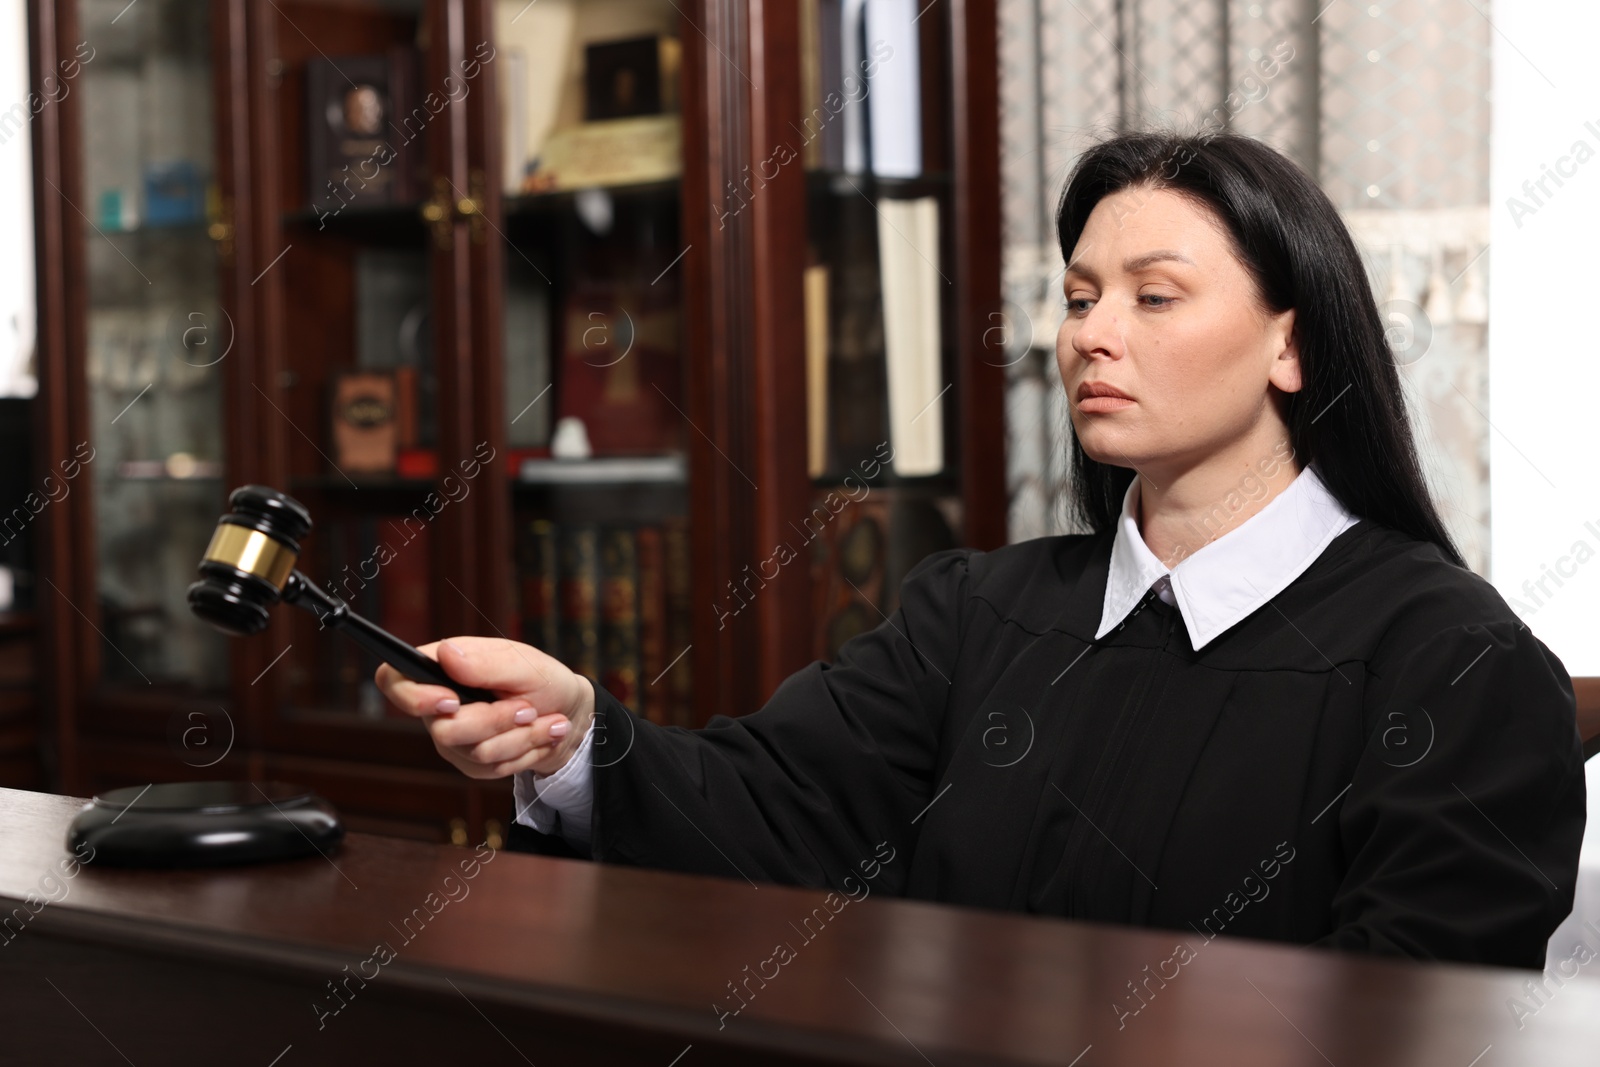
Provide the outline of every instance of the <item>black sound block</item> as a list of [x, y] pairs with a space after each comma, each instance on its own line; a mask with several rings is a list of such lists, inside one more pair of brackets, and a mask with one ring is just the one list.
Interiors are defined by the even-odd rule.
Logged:
[[74, 818], [68, 833], [67, 848], [88, 863], [111, 866], [179, 868], [254, 863], [333, 853], [344, 835], [344, 828], [333, 806], [307, 788], [279, 782], [258, 783], [214, 781], [160, 784], [116, 789], [95, 797]]

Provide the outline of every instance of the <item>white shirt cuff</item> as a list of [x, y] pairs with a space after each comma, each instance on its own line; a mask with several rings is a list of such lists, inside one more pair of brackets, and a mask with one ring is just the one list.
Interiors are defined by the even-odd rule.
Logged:
[[565, 765], [553, 775], [543, 776], [531, 771], [516, 773], [513, 783], [516, 821], [544, 834], [557, 833], [578, 851], [588, 852], [593, 794], [591, 766], [592, 720], [581, 744]]

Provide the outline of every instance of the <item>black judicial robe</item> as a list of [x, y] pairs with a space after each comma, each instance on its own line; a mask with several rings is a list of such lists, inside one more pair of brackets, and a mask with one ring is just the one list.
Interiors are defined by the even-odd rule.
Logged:
[[[761, 710], [691, 731], [644, 722], [597, 686], [591, 855], [601, 861], [854, 892], [871, 891], [960, 905], [1424, 958], [1542, 968], [1547, 938], [1571, 909], [1587, 803], [1573, 689], [1562, 663], [1525, 627], [1488, 582], [1445, 561], [1436, 548], [1364, 518], [1334, 539], [1319, 558], [1271, 601], [1195, 652], [1179, 612], [1151, 593], [1121, 625], [1096, 642], [1114, 532], [1035, 539], [987, 553], [958, 548], [925, 558], [906, 578], [894, 617], [843, 646], [834, 664], [814, 663], [788, 678]], [[519, 826], [513, 847], [570, 855], [564, 842]]]

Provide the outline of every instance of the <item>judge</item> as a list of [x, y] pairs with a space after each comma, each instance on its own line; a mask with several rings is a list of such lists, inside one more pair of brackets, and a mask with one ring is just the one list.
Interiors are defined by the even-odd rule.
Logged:
[[1251, 138], [1131, 134], [1100, 143], [1075, 166], [1057, 212], [1066, 301], [1056, 360], [1070, 406], [1076, 515], [1086, 533], [928, 556], [906, 576], [893, 617], [784, 681], [763, 708], [692, 731], [650, 724], [540, 650], [508, 641], [458, 637], [428, 647], [454, 679], [503, 693], [503, 700], [460, 707], [451, 692], [378, 669], [377, 682], [395, 705], [425, 720], [440, 754], [471, 777], [516, 776], [516, 848], [757, 881], [880, 892], [954, 904], [1179, 930], [1192, 937], [1241, 936], [1419, 958], [1542, 968], [1547, 939], [1572, 906], [1586, 797], [1573, 689], [1563, 665], [1459, 555], [1427, 494], [1381, 320], [1360, 257], [1334, 206], [1299, 166]]

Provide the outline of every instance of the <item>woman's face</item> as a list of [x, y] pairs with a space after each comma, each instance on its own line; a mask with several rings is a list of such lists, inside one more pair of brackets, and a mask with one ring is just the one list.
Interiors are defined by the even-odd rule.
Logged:
[[[1058, 335], [1056, 354], [1074, 428], [1084, 452], [1099, 463], [1132, 468], [1162, 484], [1203, 463], [1254, 463], [1288, 437], [1278, 392], [1298, 392], [1302, 383], [1292, 334], [1294, 311], [1271, 315], [1260, 310], [1253, 281], [1237, 258], [1219, 220], [1205, 207], [1170, 190], [1131, 188], [1103, 198], [1092, 211], [1065, 273], [1066, 316]], [[1086, 383], [1112, 386], [1131, 400], [1079, 398]]]

